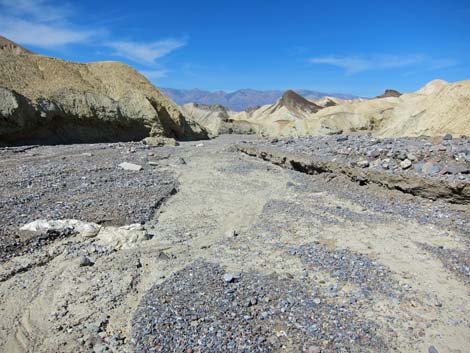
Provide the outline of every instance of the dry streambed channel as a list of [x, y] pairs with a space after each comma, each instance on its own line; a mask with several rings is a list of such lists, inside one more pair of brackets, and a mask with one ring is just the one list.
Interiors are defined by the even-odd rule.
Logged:
[[470, 352], [470, 259], [468, 183], [468, 140], [449, 137], [439, 141], [424, 139], [377, 139], [367, 136], [267, 140], [244, 136], [229, 135], [205, 142], [182, 142], [180, 146], [154, 148], [138, 143], [18, 147], [0, 149], [0, 352], [257, 352]]

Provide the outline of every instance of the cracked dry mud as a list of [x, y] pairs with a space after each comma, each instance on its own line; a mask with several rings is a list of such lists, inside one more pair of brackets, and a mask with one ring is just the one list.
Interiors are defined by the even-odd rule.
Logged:
[[[39, 147], [22, 150], [2, 150], [1, 175], [0, 351], [9, 352], [426, 352], [470, 352], [469, 230], [470, 206], [430, 200], [371, 184], [359, 185], [346, 176], [332, 173], [306, 175], [239, 152], [231, 146], [255, 137], [222, 136], [204, 143], [183, 143], [177, 147], [149, 148], [138, 143]], [[152, 237], [129, 248], [117, 250], [75, 233], [30, 234], [18, 231], [20, 226], [38, 217], [67, 217], [113, 225], [141, 222]], [[142, 165], [143, 171], [133, 172], [120, 170], [118, 165], [125, 161]], [[84, 255], [92, 261], [85, 266], [79, 261]]]

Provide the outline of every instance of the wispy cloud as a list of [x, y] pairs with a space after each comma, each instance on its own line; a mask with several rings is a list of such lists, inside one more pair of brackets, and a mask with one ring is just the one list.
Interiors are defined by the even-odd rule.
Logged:
[[433, 59], [421, 54], [417, 54], [413, 55], [383, 55], [361, 56], [327, 56], [311, 58], [309, 61], [315, 64], [323, 64], [335, 66], [344, 69], [346, 74], [350, 75], [365, 71], [393, 69], [407, 67], [419, 64], [428, 68], [429, 69], [439, 69], [455, 65], [456, 61], [449, 59]]
[[158, 79], [164, 77], [166, 77], [168, 72], [166, 69], [162, 69], [160, 70], [140, 70], [140, 73], [146, 77], [150, 80], [153, 80]]
[[72, 14], [73, 10], [71, 6], [63, 2], [60, 4], [51, 4], [44, 0], [0, 0], [0, 6], [3, 12], [13, 16], [28, 16], [37, 21], [53, 21], [62, 20]]
[[87, 29], [71, 24], [69, 20], [73, 13], [73, 8], [67, 4], [53, 4], [44, 0], [0, 0], [0, 33], [9, 38], [22, 44], [48, 48], [62, 46], [69, 44], [85, 42], [98, 35], [101, 31], [100, 29]]
[[114, 55], [124, 57], [130, 60], [146, 64], [154, 64], [156, 60], [172, 52], [173, 51], [186, 45], [185, 40], [169, 39], [163, 40], [151, 43], [143, 43], [128, 41], [119, 41], [106, 43], [107, 45], [115, 50]]
[[0, 33], [10, 39], [22, 44], [48, 48], [61, 46], [69, 44], [86, 42], [99, 33], [97, 31], [89, 30], [78, 30], [62, 25], [41, 23], [33, 21], [23, 20], [6, 16], [0, 15]]

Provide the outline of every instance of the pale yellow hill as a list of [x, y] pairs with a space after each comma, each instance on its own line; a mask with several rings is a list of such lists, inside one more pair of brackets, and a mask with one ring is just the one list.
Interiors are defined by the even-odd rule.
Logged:
[[[447, 84], [441, 84], [433, 89], [424, 88], [414, 95], [409, 95], [406, 99], [404, 103], [396, 107], [389, 118], [384, 121], [377, 134], [383, 136], [396, 136], [443, 135], [447, 133], [455, 135], [470, 135], [470, 80]], [[431, 93], [427, 95], [421, 92]]]
[[7, 52], [0, 54], [0, 85], [28, 98], [33, 104], [44, 99], [58, 103], [63, 110], [84, 122], [88, 119], [97, 117], [96, 111], [108, 111], [109, 105], [117, 106], [117, 113], [112, 119], [114, 123], [119, 123], [118, 119], [125, 119], [127, 123], [133, 120], [145, 126], [150, 136], [176, 137], [181, 139], [192, 138], [203, 138], [208, 135], [195, 123], [186, 119], [175, 104], [143, 76], [130, 66], [119, 62], [76, 63], [39, 55], [17, 55]]

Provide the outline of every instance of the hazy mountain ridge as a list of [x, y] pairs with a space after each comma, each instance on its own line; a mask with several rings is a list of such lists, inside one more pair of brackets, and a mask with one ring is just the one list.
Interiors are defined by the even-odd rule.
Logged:
[[[210, 105], [214, 105], [219, 104], [224, 106], [229, 109], [236, 111], [242, 111], [248, 108], [265, 105], [272, 104], [282, 97], [285, 91], [281, 90], [267, 90], [241, 89], [233, 92], [217, 91], [212, 92], [198, 89], [193, 89], [187, 90], [183, 89], [161, 88], [163, 92], [179, 105], [190, 103], [196, 103]], [[348, 99], [359, 98], [351, 94], [333, 93], [325, 93], [317, 91], [302, 89], [294, 89], [295, 92], [307, 99], [319, 99], [328, 96], [344, 99]]]

